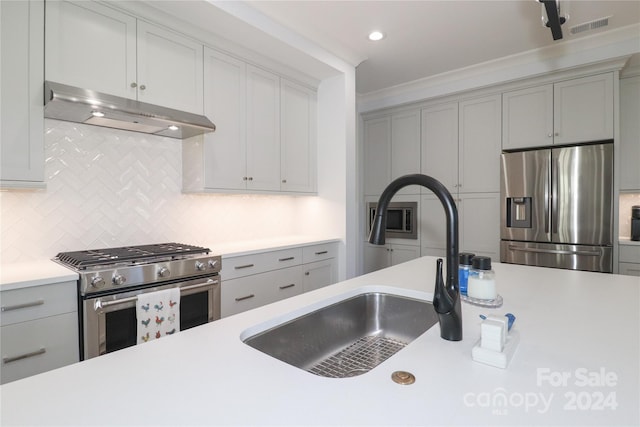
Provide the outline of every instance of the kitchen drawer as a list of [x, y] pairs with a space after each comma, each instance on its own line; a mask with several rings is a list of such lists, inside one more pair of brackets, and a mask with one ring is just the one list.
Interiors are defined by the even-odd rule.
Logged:
[[223, 279], [222, 284], [221, 308], [222, 318], [302, 293], [302, 265], [287, 268], [230, 280]]
[[74, 281], [5, 291], [0, 292], [0, 326], [4, 326], [12, 324], [46, 317], [62, 313], [77, 312], [77, 283]]
[[619, 273], [625, 275], [636, 276], [640, 276], [640, 264], [636, 263], [628, 263], [620, 262], [619, 265]]
[[256, 254], [225, 258], [223, 255], [221, 276], [223, 280], [232, 279], [298, 265], [302, 263], [302, 248], [293, 248], [282, 250], [265, 252]]
[[338, 247], [336, 243], [328, 243], [324, 244], [321, 244], [303, 247], [303, 256], [302, 254], [303, 263], [307, 263], [314, 262], [337, 257], [337, 251]]
[[74, 363], [79, 360], [78, 337], [78, 321], [77, 314], [73, 312], [1, 327], [0, 347], [2, 359], [0, 384], [40, 373]]
[[640, 263], [640, 245], [619, 245], [619, 262], [630, 263]]

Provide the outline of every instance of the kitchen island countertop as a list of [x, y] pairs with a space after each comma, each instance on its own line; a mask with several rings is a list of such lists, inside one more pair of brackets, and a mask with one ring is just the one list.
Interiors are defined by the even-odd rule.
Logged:
[[[370, 372], [353, 378], [337, 379], [318, 377], [270, 357], [242, 343], [241, 337], [277, 324], [344, 297], [369, 290], [430, 299], [434, 281], [435, 257], [425, 257], [365, 275], [144, 344], [1, 386], [1, 425], [486, 425], [640, 425], [640, 279], [635, 277], [511, 265], [494, 263], [499, 291], [505, 304], [496, 310], [462, 304], [464, 340], [455, 343], [440, 339], [438, 324]], [[470, 353], [480, 335], [480, 314], [514, 314], [521, 341], [507, 370], [473, 362]], [[413, 385], [400, 385], [391, 381], [391, 373], [398, 370], [409, 371], [417, 378]]]

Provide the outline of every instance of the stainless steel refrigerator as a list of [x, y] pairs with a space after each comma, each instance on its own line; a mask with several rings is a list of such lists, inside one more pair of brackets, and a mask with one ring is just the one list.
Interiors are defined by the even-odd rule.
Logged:
[[552, 148], [503, 153], [501, 157], [501, 262], [589, 271], [612, 272], [613, 246], [613, 202], [613, 143]]

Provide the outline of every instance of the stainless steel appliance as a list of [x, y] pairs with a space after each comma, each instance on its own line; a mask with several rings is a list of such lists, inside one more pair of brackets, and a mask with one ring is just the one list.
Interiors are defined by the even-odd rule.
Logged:
[[158, 244], [58, 253], [54, 260], [79, 273], [78, 292], [80, 351], [80, 360], [87, 359], [134, 345], [137, 341], [136, 303], [138, 295], [176, 287], [180, 288], [180, 331], [220, 319], [220, 281], [221, 257], [209, 254], [209, 248], [172, 243]]
[[631, 229], [631, 233], [630, 240], [635, 241], [640, 241], [640, 205], [635, 205], [637, 206], [632, 206]]
[[105, 127], [113, 128], [182, 139], [215, 131], [215, 126], [208, 118], [204, 116], [141, 102], [134, 100], [101, 93], [94, 91], [46, 81], [44, 89], [45, 97], [44, 116], [48, 118]]
[[502, 153], [501, 159], [501, 262], [590, 271], [612, 272], [613, 230], [612, 218], [613, 170], [613, 143], [599, 143], [598, 144], [562, 147]]
[[[386, 238], [417, 239], [417, 202], [390, 202], [386, 214], [387, 221], [385, 234]], [[373, 224], [378, 204], [375, 202], [370, 202], [367, 211], [368, 217], [367, 221], [368, 227], [367, 232], [369, 233]]]

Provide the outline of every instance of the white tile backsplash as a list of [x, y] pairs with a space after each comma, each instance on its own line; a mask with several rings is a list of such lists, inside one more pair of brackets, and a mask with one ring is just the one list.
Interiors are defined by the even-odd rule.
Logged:
[[19, 262], [52, 257], [62, 251], [173, 241], [199, 245], [291, 235], [303, 228], [295, 213], [306, 197], [207, 194], [206, 195], [181, 194], [181, 140], [51, 120], [45, 120], [46, 191], [0, 193], [0, 258], [2, 263]]

